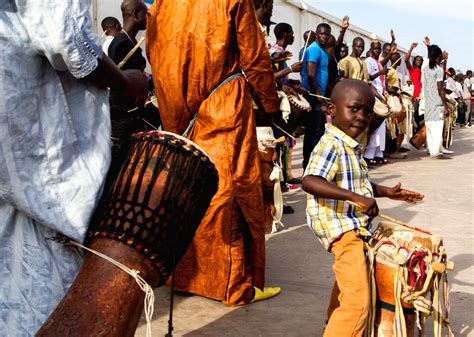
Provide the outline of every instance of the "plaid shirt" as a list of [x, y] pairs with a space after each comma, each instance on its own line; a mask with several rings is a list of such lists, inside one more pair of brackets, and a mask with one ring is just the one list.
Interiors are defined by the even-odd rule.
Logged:
[[[311, 175], [318, 176], [337, 186], [368, 197], [373, 197], [373, 191], [369, 179], [367, 165], [362, 156], [360, 144], [333, 125], [329, 125], [326, 129], [325, 133], [314, 149], [304, 175]], [[347, 231], [355, 230], [357, 234], [364, 236], [371, 236], [368, 230], [369, 218], [354, 207], [343, 201], [321, 198], [308, 194], [307, 199], [307, 222], [314, 233], [320, 240], [325, 248], [329, 250], [331, 243]]]

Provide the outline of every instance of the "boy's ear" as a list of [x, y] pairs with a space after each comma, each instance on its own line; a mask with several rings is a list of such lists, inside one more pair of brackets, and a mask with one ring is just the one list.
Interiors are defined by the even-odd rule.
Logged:
[[334, 104], [333, 103], [329, 103], [328, 106], [327, 110], [329, 115], [333, 118], [335, 117], [335, 110], [336, 108]]

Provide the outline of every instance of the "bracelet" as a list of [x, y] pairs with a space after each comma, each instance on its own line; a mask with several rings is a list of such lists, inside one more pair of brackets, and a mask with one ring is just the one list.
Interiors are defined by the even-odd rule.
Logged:
[[289, 65], [289, 68], [292, 74], [294, 72], [291, 65]]

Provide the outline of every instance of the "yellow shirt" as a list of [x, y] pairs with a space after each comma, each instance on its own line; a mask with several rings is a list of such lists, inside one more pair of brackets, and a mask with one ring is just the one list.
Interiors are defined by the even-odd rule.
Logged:
[[390, 67], [386, 76], [386, 83], [391, 86], [399, 88], [400, 86], [399, 82], [400, 83], [398, 75], [396, 70], [395, 69]]
[[365, 63], [361, 60], [352, 56], [348, 56], [339, 61], [338, 66], [340, 70], [344, 72], [343, 77], [350, 79], [354, 79], [361, 80], [367, 83], [370, 83], [367, 67]]

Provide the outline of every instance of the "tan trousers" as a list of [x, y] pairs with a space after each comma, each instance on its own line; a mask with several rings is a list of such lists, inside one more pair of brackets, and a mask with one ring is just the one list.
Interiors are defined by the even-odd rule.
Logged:
[[332, 293], [328, 311], [328, 317], [329, 321], [324, 333], [324, 337], [356, 337], [363, 336], [369, 311], [370, 299], [369, 283], [364, 248], [364, 241], [353, 231], [349, 231], [344, 234], [336, 241], [331, 245], [331, 252], [335, 257], [335, 261], [333, 267], [336, 279]]

